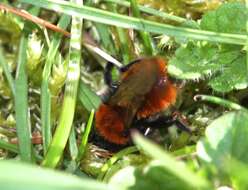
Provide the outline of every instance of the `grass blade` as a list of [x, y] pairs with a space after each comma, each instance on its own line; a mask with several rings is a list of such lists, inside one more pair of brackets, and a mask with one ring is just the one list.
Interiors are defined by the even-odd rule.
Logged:
[[18, 153], [18, 147], [14, 144], [9, 143], [1, 139], [0, 140], [0, 148], [6, 150], [16, 153]]
[[0, 64], [2, 67], [5, 75], [8, 82], [13, 96], [15, 96], [15, 91], [14, 80], [11, 74], [8, 64], [3, 55], [3, 52], [1, 47], [0, 49]]
[[92, 127], [94, 116], [94, 110], [92, 110], [86, 126], [82, 139], [79, 150], [78, 159], [78, 160], [82, 160], [81, 159], [83, 156], [86, 149], [87, 144], [88, 142], [88, 138]]
[[[22, 160], [28, 162], [32, 162], [33, 158], [33, 156], [32, 152], [33, 152], [31, 140], [31, 129], [28, 111], [28, 83], [26, 70], [27, 54], [28, 36], [31, 31], [32, 25], [31, 27], [29, 21], [24, 24], [23, 34], [21, 36], [19, 48], [17, 66], [15, 84], [15, 94], [19, 96], [15, 96], [15, 108], [16, 126], [17, 136], [18, 138], [19, 152], [21, 159]], [[29, 10], [30, 14], [38, 15], [40, 9], [36, 7], [34, 7]]]
[[[143, 42], [144, 47], [145, 51], [145, 55], [154, 55], [154, 53], [152, 45], [152, 41], [149, 33], [144, 31], [139, 31], [139, 34]], [[138, 7], [137, 1], [135, 0], [130, 0], [131, 4], [132, 11], [134, 16], [138, 18], [141, 18], [140, 13]]]
[[[173, 15], [166, 13], [162, 11], [158, 10], [152, 8], [139, 5], [138, 4], [138, 9], [143, 12], [148, 14], [160, 17], [164, 19], [170, 20], [173, 21], [180, 23], [185, 22], [187, 19]], [[125, 6], [126, 7], [130, 7], [130, 2], [123, 0], [103, 0], [104, 2], [115, 3], [119, 5]]]
[[[119, 44], [120, 50], [118, 53], [121, 53], [123, 62], [124, 64], [128, 64], [131, 60], [131, 50], [129, 46], [130, 42], [130, 41], [127, 31], [126, 32], [123, 28], [117, 27], [116, 26], [116, 31], [117, 35], [116, 35], [119, 41], [120, 45]], [[117, 11], [117, 7], [114, 5], [111, 4], [108, 6], [111, 11], [115, 13], [119, 13]]]
[[97, 23], [95, 23], [95, 26], [97, 30], [101, 40], [102, 40], [102, 42], [104, 49], [106, 49], [111, 55], [115, 55], [117, 54], [116, 50], [114, 46], [113, 40], [111, 34], [111, 30], [110, 32], [109, 27], [103, 24]]
[[[57, 33], [54, 36], [54, 38], [51, 43], [50, 47], [48, 51], [46, 60], [44, 68], [42, 75], [41, 94], [41, 116], [42, 132], [43, 142], [44, 154], [46, 153], [49, 145], [51, 141], [51, 120], [50, 122], [51, 114], [51, 96], [49, 88], [49, 80], [51, 73], [52, 66], [55, 60], [55, 57], [58, 51], [59, 46], [61, 41], [61, 34]], [[70, 17], [66, 15], [63, 15], [60, 20], [57, 26], [63, 29], [67, 27], [70, 22]]]
[[74, 128], [72, 128], [69, 138], [69, 147], [70, 155], [72, 160], [76, 160], [76, 159], [78, 155], [78, 149], [77, 142], [76, 133]]
[[[117, 53], [117, 52], [114, 46], [114, 40], [113, 40], [111, 32], [109, 27], [103, 24], [97, 23], [95, 23], [95, 26], [99, 36], [102, 42], [102, 44], [105, 50], [107, 50], [112, 55], [116, 55]], [[94, 1], [93, 0], [90, 0], [86, 1], [85, 5], [89, 6], [93, 6], [94, 5]]]
[[246, 45], [247, 36], [245, 35], [234, 34], [224, 33], [219, 33], [201, 30], [186, 28], [182, 27], [178, 27], [166, 24], [163, 24], [156, 22], [130, 17], [114, 13], [86, 6], [80, 6], [70, 2], [54, 0], [38, 0], [34, 1], [30, 0], [20, 0], [20, 2], [32, 4], [37, 6], [56, 11], [59, 11], [71, 15], [76, 16], [87, 19], [92, 21], [121, 27], [125, 28], [129, 28], [146, 31], [147, 32], [151, 32], [159, 34], [166, 34], [170, 36], [177, 37], [189, 38], [197, 40], [204, 40], [214, 42], [226, 43], [242, 45]]
[[100, 180], [104, 180], [104, 177], [107, 172], [114, 164], [115, 163], [120, 159], [129, 154], [131, 154], [136, 152], [139, 150], [134, 146], [130, 146], [132, 147], [128, 147], [120, 151], [114, 155], [103, 165], [101, 169], [101, 173], [98, 175], [97, 179]]
[[[247, 74], [248, 72], [248, 38], [246, 41], [246, 64]], [[248, 34], [248, 16], [246, 19], [246, 34]], [[244, 1], [246, 2], [246, 9], [248, 9], [248, 0]], [[248, 77], [247, 75], [247, 79], [248, 81]]]
[[[64, 99], [60, 116], [59, 122], [53, 138], [48, 150], [47, 154], [42, 164], [47, 167], [52, 167], [52, 168], [56, 167], [61, 157], [66, 144], [69, 137], [73, 121], [76, 103], [77, 97], [77, 92], [80, 75], [80, 70], [81, 48], [80, 44], [81, 40], [82, 22], [82, 19], [77, 17], [73, 17], [72, 20], [71, 33], [71, 37], [69, 55], [69, 62], [65, 88]], [[82, 0], [75, 0], [75, 2], [82, 4]]]
[[26, 49], [27, 51], [28, 36], [26, 33], [22, 34], [22, 35], [19, 48], [18, 63], [16, 75], [15, 88], [15, 93], [19, 95], [15, 97], [15, 109], [16, 121], [16, 125], [18, 140], [19, 144], [20, 156], [23, 161], [31, 162], [32, 158], [32, 154], [31, 133], [30, 124], [29, 120], [28, 111], [28, 83], [26, 71], [27, 54]]

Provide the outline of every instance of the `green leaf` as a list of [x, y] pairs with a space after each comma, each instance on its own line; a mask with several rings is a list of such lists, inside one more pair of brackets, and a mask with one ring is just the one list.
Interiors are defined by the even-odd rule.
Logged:
[[235, 3], [230, 3], [224, 4], [219, 8], [216, 10], [209, 12], [203, 16], [201, 23], [201, 28], [205, 30], [208, 30], [216, 32], [231, 33], [242, 34], [246, 34], [246, 19], [248, 15], [247, 8], [246, 10], [245, 4], [237, 2], [233, 2]]
[[[189, 41], [186, 45], [182, 45], [176, 52], [174, 57], [171, 60], [168, 67], [169, 73], [178, 78], [195, 80], [209, 78], [209, 84], [215, 91], [222, 92], [228, 92], [235, 89], [245, 89], [248, 85], [246, 78], [247, 74], [245, 54], [242, 50], [243, 46], [234, 45], [218, 44], [203, 42], [195, 42]], [[244, 19], [248, 15], [244, 4], [240, 3], [226, 3], [214, 11], [212, 11], [203, 16], [201, 24], [201, 29], [225, 33], [230, 32], [240, 34], [244, 34], [246, 31], [246, 20]]]
[[[223, 66], [219, 69], [220, 72], [221, 73], [209, 81], [209, 85], [215, 90], [221, 92], [226, 92], [230, 91], [234, 89], [244, 89], [248, 86], [247, 79], [246, 60], [246, 56], [237, 51], [233, 54], [233, 58], [229, 60], [228, 59], [225, 65], [224, 59], [218, 61], [222, 61], [224, 62]], [[230, 53], [229, 53], [225, 56], [230, 56], [231, 58], [232, 54]], [[218, 64], [221, 65], [222, 63], [219, 62]]]
[[161, 163], [154, 161], [150, 163], [150, 164], [143, 168], [137, 168], [129, 166], [119, 171], [111, 178], [110, 183], [110, 184], [121, 187], [122, 189], [126, 189], [139, 190], [139, 189], [146, 190], [151, 190], [149, 189], [158, 190], [164, 189], [168, 190], [172, 190], [179, 189], [188, 190], [192, 189], [192, 187], [182, 181], [163, 167]]
[[[135, 143], [144, 150], [146, 154], [155, 159], [159, 164], [155, 166], [151, 165], [153, 168], [150, 170], [153, 172], [149, 177], [151, 179], [156, 180], [152, 182], [154, 187], [164, 186], [160, 189], [182, 189], [182, 187], [193, 189], [206, 189], [204, 188], [210, 189], [209, 185], [203, 177], [199, 176], [192, 171], [188, 168], [186, 166], [183, 162], [177, 161], [171, 156], [156, 145], [140, 136], [136, 134], [134, 138]], [[141, 177], [140, 180], [148, 182], [148, 177], [142, 179]], [[144, 169], [143, 176], [149, 169]], [[139, 179], [137, 176], [136, 182], [137, 184]], [[142, 185], [142, 181], [140, 185]]]
[[247, 164], [244, 164], [236, 160], [232, 160], [231, 163], [227, 163], [226, 166], [229, 172], [230, 177], [231, 175], [231, 180], [233, 185], [233, 189], [240, 189], [240, 190], [244, 189], [248, 189], [248, 183], [247, 179], [248, 173], [248, 168]]
[[176, 50], [175, 57], [174, 57], [170, 60], [168, 70], [170, 74], [182, 79], [194, 79], [194, 80], [202, 78], [206, 75], [208, 75], [212, 74], [212, 71], [215, 70], [219, 69], [220, 66], [215, 63], [216, 58], [217, 59], [216, 55], [218, 51], [217, 47], [207, 43], [198, 43], [198, 44], [191, 42], [190, 42], [185, 46], [183, 46]]
[[247, 137], [248, 135], [248, 113], [244, 111], [240, 111], [236, 112], [230, 112], [220, 117], [214, 121], [207, 127], [205, 135], [205, 139], [198, 142], [197, 147], [197, 153], [200, 158], [206, 162], [210, 163], [214, 163], [215, 166], [220, 169], [225, 169], [226, 163], [230, 164], [232, 159], [248, 164], [248, 151], [247, 153], [248, 145]]
[[[92, 190], [103, 190], [110, 189], [108, 184], [108, 186], [102, 183], [86, 178], [81, 178], [68, 174], [38, 167], [12, 161], [0, 161], [0, 170], [5, 172], [0, 172], [0, 178], [1, 188], [5, 190], [16, 190], [14, 189], [23, 190], [55, 190], [53, 189], [62, 190], [79, 190], [83, 189]], [[16, 172], [20, 170], [22, 172]]]

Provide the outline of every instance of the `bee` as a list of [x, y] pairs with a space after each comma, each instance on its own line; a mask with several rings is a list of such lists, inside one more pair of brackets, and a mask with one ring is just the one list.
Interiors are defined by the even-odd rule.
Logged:
[[106, 141], [113, 144], [122, 146], [130, 143], [130, 130], [134, 127], [163, 125], [165, 124], [170, 125], [173, 123], [184, 130], [188, 130], [182, 122], [178, 120], [176, 116], [166, 117], [162, 116], [156, 117], [157, 114], [167, 109], [171, 106], [175, 104], [178, 92], [178, 88], [169, 78], [167, 70], [167, 63], [162, 57], [150, 57], [136, 60], [125, 66], [119, 68], [120, 78], [116, 85], [112, 81], [111, 72], [114, 64], [108, 63], [105, 72], [105, 81], [110, 89], [110, 93], [107, 99], [101, 104], [96, 112], [95, 123], [96, 132]]

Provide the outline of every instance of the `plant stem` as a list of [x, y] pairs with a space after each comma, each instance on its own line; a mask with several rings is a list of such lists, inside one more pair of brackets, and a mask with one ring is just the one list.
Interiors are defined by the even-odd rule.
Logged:
[[195, 97], [194, 95], [194, 100], [199, 101], [206, 101], [216, 104], [223, 106], [230, 109], [239, 110], [244, 110], [248, 111], [247, 109], [241, 106], [240, 105], [227, 100], [225, 100], [221, 98], [213, 96], [205, 95], [196, 95]]

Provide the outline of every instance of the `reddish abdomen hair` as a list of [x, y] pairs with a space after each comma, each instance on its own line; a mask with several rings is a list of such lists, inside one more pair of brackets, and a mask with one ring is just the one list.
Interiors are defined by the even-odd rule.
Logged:
[[127, 143], [129, 140], [129, 138], [124, 136], [124, 130], [125, 130], [123, 118], [122, 118], [120, 113], [118, 113], [118, 109], [105, 104], [101, 104], [96, 114], [96, 117], [95, 126], [99, 134], [108, 141], [115, 144], [119, 144], [122, 145], [127, 144]]

